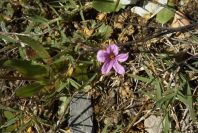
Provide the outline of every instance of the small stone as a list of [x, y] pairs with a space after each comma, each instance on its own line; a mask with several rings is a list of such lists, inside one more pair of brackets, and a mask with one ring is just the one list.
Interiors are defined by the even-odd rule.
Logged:
[[145, 129], [148, 133], [162, 133], [162, 119], [159, 115], [159, 117], [154, 116], [156, 115], [152, 115], [150, 116], [146, 119], [145, 119], [144, 123]]
[[92, 133], [94, 132], [93, 123], [93, 109], [91, 101], [91, 97], [87, 95], [82, 93], [83, 94], [78, 94], [73, 97], [70, 103], [70, 115], [69, 124], [71, 128], [71, 132], [74, 133]]

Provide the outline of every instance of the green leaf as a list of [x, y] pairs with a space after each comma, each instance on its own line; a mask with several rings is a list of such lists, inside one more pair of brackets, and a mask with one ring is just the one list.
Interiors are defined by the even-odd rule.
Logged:
[[167, 7], [165, 8], [163, 8], [157, 15], [156, 19], [159, 23], [164, 24], [168, 22], [169, 20], [173, 18], [175, 14], [175, 10], [171, 9], [173, 8]]
[[181, 81], [182, 83], [183, 93], [180, 91], [178, 91], [177, 97], [179, 101], [183, 102], [189, 110], [190, 115], [193, 121], [194, 122], [198, 121], [197, 120], [196, 114], [193, 106], [193, 102], [192, 91], [191, 93], [192, 89], [189, 84], [187, 79], [184, 75], [180, 74]]
[[61, 102], [60, 106], [59, 104], [58, 115], [61, 116], [64, 114], [65, 110], [68, 106], [68, 105], [70, 102], [70, 98], [65, 96], [60, 97], [59, 99]]
[[59, 81], [57, 85], [56, 83], [55, 85], [57, 89], [57, 92], [61, 92], [63, 89], [67, 89], [66, 88], [68, 84], [69, 83], [65, 83], [61, 81]]
[[72, 0], [68, 0], [70, 3], [74, 8], [78, 8], [76, 1]]
[[36, 16], [32, 16], [31, 15], [30, 20], [34, 22], [39, 23], [45, 24], [49, 22], [49, 20], [41, 16], [34, 15]]
[[117, 125], [115, 131], [112, 133], [117, 133], [121, 132], [122, 125]]
[[107, 133], [108, 131], [108, 127], [111, 125], [107, 124], [106, 124], [102, 131], [102, 133]]
[[192, 33], [192, 41], [196, 43], [198, 43], [198, 36], [197, 35], [193, 35]]
[[179, 98], [177, 99], [186, 105], [186, 106], [189, 110], [190, 115], [193, 121], [195, 122], [196, 120], [196, 115], [195, 111], [193, 107], [193, 103], [191, 91], [188, 86], [187, 88], [187, 94], [186, 95], [188, 96], [184, 96], [181, 92], [178, 92], [177, 98]]
[[172, 98], [173, 100], [176, 95], [175, 93], [170, 93], [172, 94], [169, 94], [163, 97], [159, 100], [156, 102], [156, 106], [159, 108], [161, 108], [165, 102], [169, 102], [172, 101]]
[[110, 37], [113, 32], [113, 31], [112, 27], [108, 25], [102, 24], [98, 29], [98, 33], [102, 38], [106, 39]]
[[6, 15], [9, 15], [7, 16], [12, 17], [14, 13], [14, 11], [13, 7], [11, 3], [6, 4], [7, 6]]
[[54, 61], [51, 65], [51, 67], [53, 71], [53, 73], [56, 73], [65, 71], [68, 67], [68, 62], [66, 57], [64, 56], [63, 58], [63, 56], [59, 58]]
[[157, 100], [161, 99], [162, 97], [162, 91], [161, 84], [159, 80], [160, 79], [156, 79], [155, 82], [152, 83], [154, 84], [156, 91], [156, 96]]
[[78, 89], [82, 86], [74, 80], [70, 78], [68, 78], [68, 82], [75, 88]]
[[165, 113], [165, 117], [163, 123], [163, 129], [164, 133], [169, 133], [170, 129], [170, 124], [171, 124], [169, 116], [169, 112], [168, 111], [166, 115]]
[[76, 79], [79, 81], [87, 81], [88, 80], [87, 67], [86, 65], [79, 65], [77, 66], [76, 66], [74, 74]]
[[45, 86], [38, 83], [34, 83], [32, 84], [18, 88], [16, 91], [16, 95], [20, 97], [30, 97], [34, 95], [41, 90], [41, 89]]
[[30, 46], [31, 48], [32, 46], [32, 49], [36, 51], [37, 55], [45, 61], [47, 61], [47, 58], [49, 60], [50, 59], [50, 55], [49, 54], [45, 49], [41, 43], [29, 37], [19, 36], [18, 36], [21, 41], [26, 44]]
[[8, 60], [6, 61], [5, 61], [3, 65], [6, 67], [10, 68], [8, 69], [12, 69], [16, 70], [25, 76], [36, 78], [42, 79], [41, 78], [48, 75], [47, 69], [44, 66], [40, 65], [35, 65], [30, 62], [31, 61], [19, 60]]
[[87, 82], [83, 84], [85, 86], [89, 84], [92, 84], [90, 83], [94, 80], [97, 75], [97, 73], [96, 73], [92, 75]]
[[187, 67], [191, 69], [193, 71], [197, 73], [198, 73], [198, 69], [195, 68], [190, 65], [187, 65]]
[[93, 8], [100, 12], [107, 12], [107, 13], [116, 11], [120, 10], [120, 9], [125, 7], [126, 6], [117, 2], [121, 2], [118, 0], [119, 1], [111, 0], [93, 0], [92, 4]]
[[13, 113], [9, 111], [4, 111], [4, 115], [7, 120], [9, 120], [13, 118], [14, 118], [15, 115]]
[[191, 64], [193, 65], [198, 65], [198, 61], [196, 61]]
[[13, 38], [7, 35], [2, 35], [1, 33], [0, 38], [2, 39], [8, 41], [6, 42], [16, 43], [18, 41], [14, 39]]
[[5, 131], [10, 133], [11, 132], [15, 132], [13, 131], [17, 128], [16, 127], [13, 123], [13, 125], [11, 125], [7, 127], [6, 127]]
[[143, 77], [136, 75], [131, 74], [127, 74], [128, 76], [140, 81], [147, 83], [151, 82], [153, 79], [148, 79], [150, 78]]
[[7, 127], [15, 123], [17, 122], [15, 121], [18, 121], [22, 116], [20, 113], [19, 115], [9, 120], [2, 125], [0, 127], [1, 128]]
[[27, 58], [26, 49], [23, 47], [19, 47], [19, 53], [21, 58], [25, 60]]

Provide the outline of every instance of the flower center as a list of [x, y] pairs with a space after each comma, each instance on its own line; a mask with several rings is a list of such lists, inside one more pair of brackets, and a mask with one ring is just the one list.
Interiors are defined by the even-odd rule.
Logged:
[[115, 55], [114, 54], [110, 54], [109, 57], [111, 60], [115, 59]]

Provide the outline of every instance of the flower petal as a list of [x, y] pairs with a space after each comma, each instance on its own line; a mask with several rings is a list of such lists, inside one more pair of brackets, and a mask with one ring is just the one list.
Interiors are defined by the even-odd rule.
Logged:
[[105, 62], [105, 61], [108, 57], [108, 53], [104, 50], [99, 50], [97, 53], [97, 60], [100, 62]]
[[110, 53], [108, 54], [114, 53], [115, 56], [118, 55], [119, 49], [117, 45], [113, 44], [112, 44], [108, 46], [107, 49], [107, 53]]
[[114, 62], [114, 60], [110, 60], [106, 61], [103, 65], [101, 70], [102, 74], [108, 74], [111, 69], [112, 69]]
[[125, 71], [124, 67], [120, 65], [116, 60], [113, 65], [113, 67], [117, 73], [122, 74], [126, 73], [125, 72]]
[[126, 54], [120, 54], [116, 56], [116, 60], [120, 61], [118, 62], [123, 62], [127, 60], [128, 58], [128, 53]]

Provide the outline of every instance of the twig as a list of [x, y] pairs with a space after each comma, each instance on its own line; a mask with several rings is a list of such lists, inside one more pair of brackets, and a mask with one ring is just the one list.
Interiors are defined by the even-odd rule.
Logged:
[[149, 100], [147, 100], [143, 106], [142, 106], [137, 114], [133, 119], [132, 117], [130, 124], [127, 126], [126, 133], [128, 133], [133, 126], [134, 124], [140, 116], [143, 110], [147, 104]]
[[0, 76], [0, 79], [5, 80], [15, 81], [16, 80], [23, 80], [36, 81], [36, 79], [31, 77], [12, 77], [4, 76]]
[[169, 28], [162, 30], [159, 31], [155, 33], [152, 33], [155, 35], [149, 36], [144, 37], [146, 38], [142, 38], [137, 40], [131, 41], [124, 43], [120, 43], [117, 45], [123, 46], [127, 46], [137, 43], [141, 42], [145, 42], [151, 39], [155, 38], [168, 34], [176, 32], [185, 32], [191, 30], [193, 30], [198, 27], [198, 23], [194, 23], [186, 26], [175, 28]]
[[0, 35], [10, 35], [23, 36], [31, 37], [32, 36], [38, 36], [43, 35], [49, 32], [50, 31], [46, 31], [42, 33], [36, 33], [38, 34], [34, 33], [29, 34], [25, 33], [21, 33], [11, 32], [1, 32], [0, 30]]

